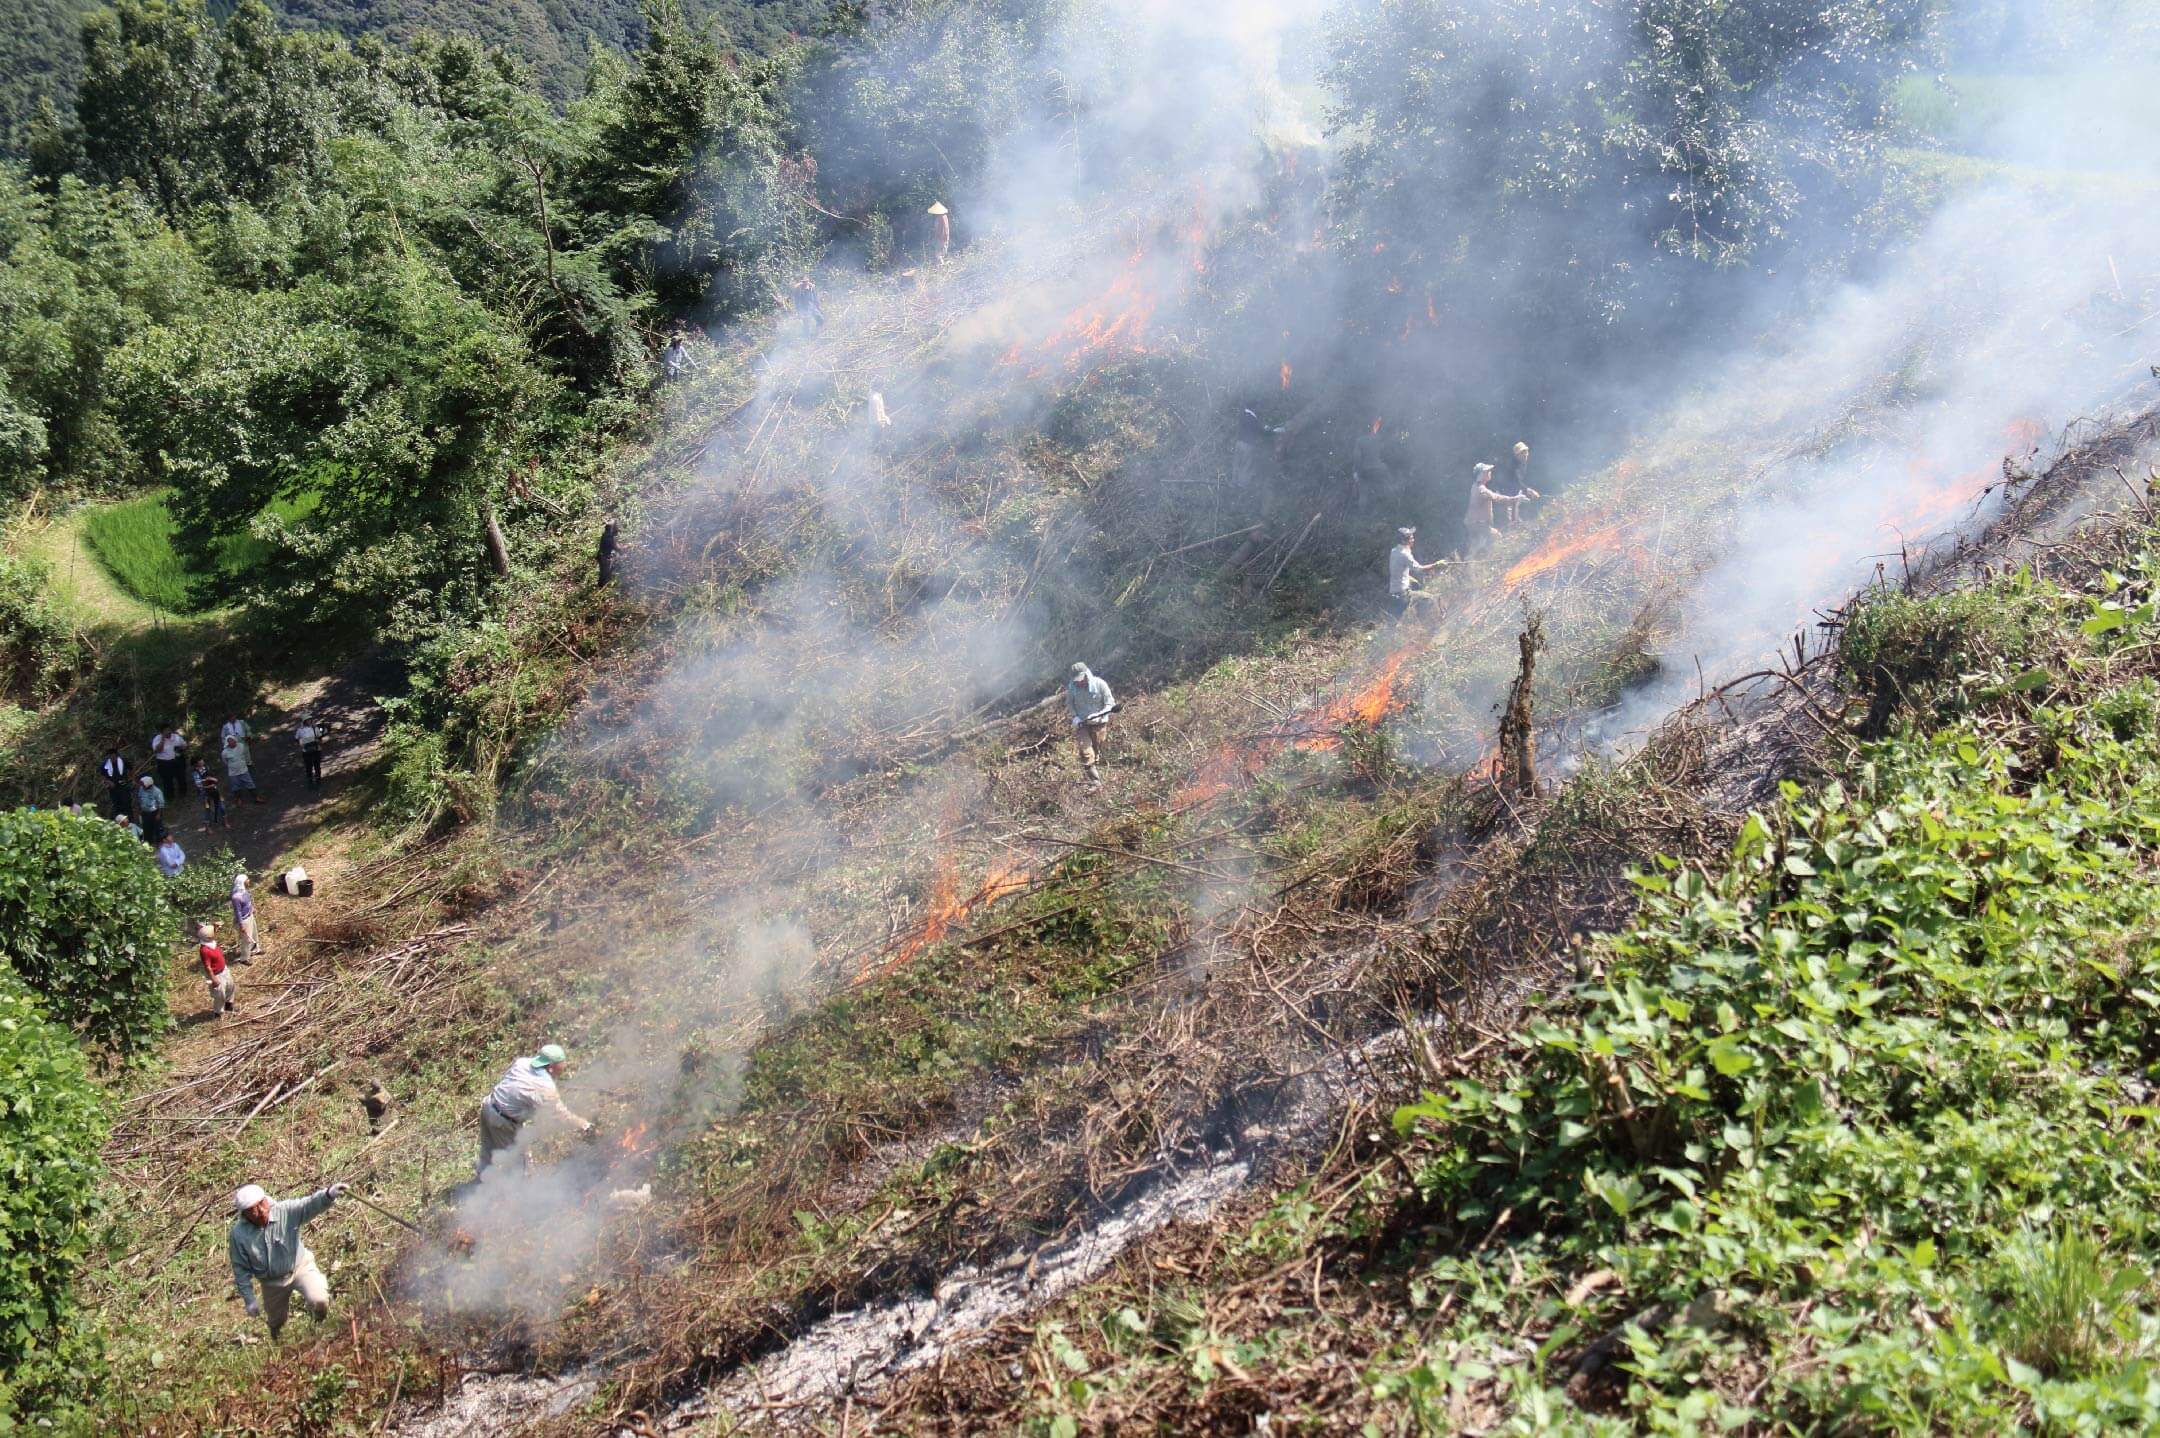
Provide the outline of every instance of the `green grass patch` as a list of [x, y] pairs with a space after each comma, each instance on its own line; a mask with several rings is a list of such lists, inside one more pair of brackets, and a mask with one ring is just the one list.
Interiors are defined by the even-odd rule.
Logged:
[[[90, 513], [84, 525], [85, 539], [98, 561], [124, 591], [145, 603], [174, 614], [197, 614], [217, 607], [215, 596], [220, 582], [240, 580], [269, 554], [269, 545], [249, 534], [227, 535], [203, 552], [189, 552], [182, 542], [165, 493], [158, 492], [103, 506]], [[299, 523], [316, 508], [318, 498], [311, 493], [295, 499], [274, 501], [266, 513], [288, 523]]]

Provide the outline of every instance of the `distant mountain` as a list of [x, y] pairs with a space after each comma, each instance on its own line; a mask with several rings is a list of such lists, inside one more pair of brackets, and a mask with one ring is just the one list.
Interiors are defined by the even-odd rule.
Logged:
[[[641, 0], [266, 0], [293, 27], [333, 31], [350, 36], [376, 34], [399, 42], [423, 31], [469, 35], [513, 53], [530, 66], [548, 93], [560, 102], [574, 96], [594, 45], [627, 51], [641, 42], [646, 30]], [[78, 33], [81, 19], [102, 0], [11, 0], [9, 23], [0, 27], [0, 149], [19, 154], [40, 97], [49, 96], [64, 107], [73, 92], [80, 66]], [[741, 50], [766, 53], [792, 33], [808, 33], [834, 8], [833, 0], [683, 0], [688, 13], [714, 18]], [[230, 11], [231, 0], [210, 0], [214, 12]]]

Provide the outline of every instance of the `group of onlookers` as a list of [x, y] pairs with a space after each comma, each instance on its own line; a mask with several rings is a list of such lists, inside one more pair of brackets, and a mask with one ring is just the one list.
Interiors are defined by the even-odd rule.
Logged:
[[[245, 718], [231, 713], [220, 727], [217, 750], [223, 779], [202, 755], [190, 756], [190, 743], [174, 724], [163, 725], [149, 743], [153, 768], [137, 774], [118, 745], [107, 748], [97, 768], [106, 789], [108, 814], [155, 847], [166, 837], [168, 808], [193, 790], [200, 795], [205, 825], [221, 828], [226, 822], [226, 796], [259, 804], [264, 801], [252, 761], [256, 733]], [[321, 789], [324, 732], [310, 714], [302, 713], [292, 733], [302, 763], [304, 783], [311, 790]]]

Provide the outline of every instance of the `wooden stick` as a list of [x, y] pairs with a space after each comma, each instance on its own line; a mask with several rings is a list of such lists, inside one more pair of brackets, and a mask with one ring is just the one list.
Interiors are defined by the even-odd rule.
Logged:
[[1271, 587], [1322, 517], [1322, 512], [1316, 512], [1311, 518], [1298, 537], [1285, 553], [1268, 579], [1260, 588], [1263, 592]]

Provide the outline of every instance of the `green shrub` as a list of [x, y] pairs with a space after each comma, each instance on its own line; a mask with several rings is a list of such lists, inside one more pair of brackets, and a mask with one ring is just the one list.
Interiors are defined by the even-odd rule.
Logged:
[[1881, 737], [1900, 706], [1911, 710], [1928, 723], [1944, 723], [1966, 709], [1980, 692], [1992, 692], [2024, 662], [2034, 646], [2034, 613], [2018, 592], [1999, 589], [1963, 590], [1923, 599], [1887, 589], [1867, 597], [1852, 613], [1840, 641], [1839, 660], [1846, 681], [1868, 697], [1870, 706], [1862, 731], [1870, 737]]
[[191, 923], [206, 919], [220, 920], [225, 917], [234, 875], [246, 871], [246, 863], [228, 846], [214, 850], [188, 851], [186, 864], [179, 876], [163, 881], [167, 903], [181, 920]]
[[49, 1019], [33, 994], [16, 977], [0, 972], [0, 1429], [5, 1429], [10, 1411], [45, 1412], [50, 1404], [36, 1391], [65, 1380], [74, 1339], [70, 1324], [72, 1279], [90, 1250], [108, 1113], [105, 1098], [90, 1076], [82, 1053], [67, 1031]]
[[82, 659], [81, 638], [46, 598], [48, 577], [44, 566], [0, 552], [0, 695], [18, 697], [35, 702], [64, 687]]
[[[1579, 990], [1570, 1009], [1528, 1023], [1513, 1067], [1495, 1082], [1460, 1081], [1395, 1114], [1435, 1222], [1472, 1238], [1513, 1217], [1532, 1237], [1445, 1268], [1448, 1280], [1507, 1282], [1510, 1263], [1556, 1261], [1565, 1273], [1605, 1271], [1638, 1311], [1655, 1301], [1676, 1318], [1667, 1331], [1630, 1344], [1627, 1408], [1645, 1429], [1720, 1388], [1716, 1333], [1737, 1325], [1764, 1345], [1748, 1418], [1765, 1431], [2160, 1431], [2160, 1394], [2143, 1375], [2160, 1329], [2146, 1277], [2160, 1261], [2149, 1216], [2160, 1203], [2160, 1140], [2146, 1119], [2160, 976], [2151, 918], [2160, 903], [2160, 747], [2142, 680], [2129, 692], [2056, 708], [2054, 728], [2021, 753], [1993, 742], [1991, 722], [1872, 747], [1850, 782], [1749, 818], [1722, 874], [1669, 864], [1639, 878], [1644, 900], [1635, 925], [1595, 949], [1604, 976]], [[1979, 606], [1899, 607], [1895, 636]], [[1700, 1415], [1704, 1431], [1744, 1417], [1730, 1402]], [[1590, 1332], [1626, 1317], [1610, 1312], [1580, 1320]], [[2074, 1225], [2047, 1238], [2055, 1214]]]
[[0, 954], [31, 989], [42, 996], [54, 1018], [69, 1025], [111, 1058], [140, 1058], [167, 1026], [166, 985], [172, 927], [161, 878], [149, 849], [115, 825], [61, 811], [15, 810], [0, 814]]

